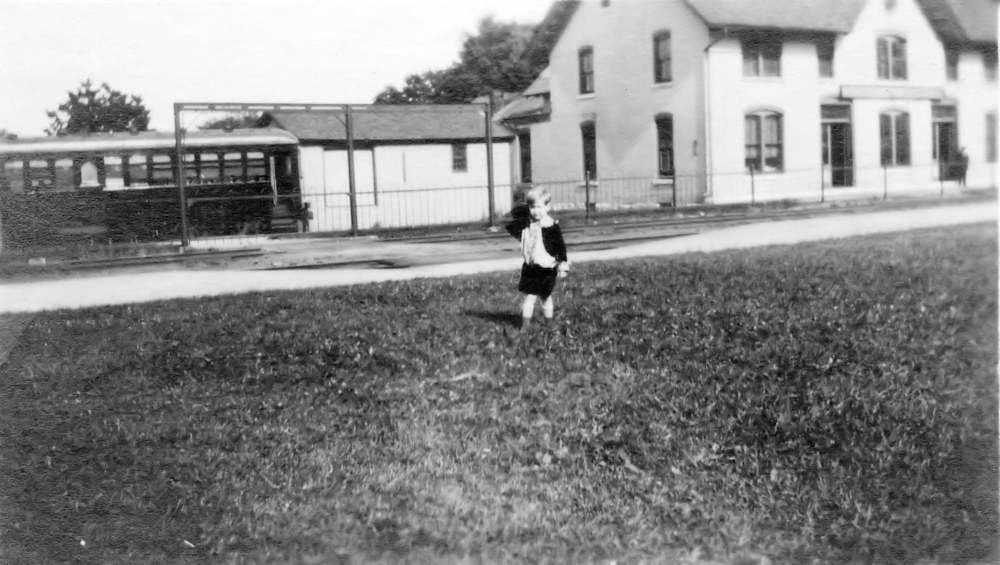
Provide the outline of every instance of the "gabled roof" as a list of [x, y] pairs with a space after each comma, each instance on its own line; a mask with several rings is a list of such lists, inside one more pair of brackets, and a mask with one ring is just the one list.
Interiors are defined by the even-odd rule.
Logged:
[[[711, 28], [746, 28], [843, 33], [847, 33], [852, 29], [859, 14], [869, 0], [684, 0]], [[946, 42], [961, 43], [997, 43], [997, 4], [995, 0], [916, 0], [940, 38]]]
[[495, 113], [496, 120], [513, 123], [518, 122], [530, 122], [543, 120], [549, 116], [551, 112], [551, 107], [549, 102], [540, 96], [517, 96]]
[[684, 0], [711, 28], [752, 28], [845, 33], [850, 31], [867, 0]]
[[550, 84], [550, 72], [548, 66], [541, 71], [539, 75], [535, 80], [523, 93], [526, 96], [546, 94], [551, 93]]
[[569, 22], [578, 8], [581, 0], [555, 0], [546, 15], [536, 28], [522, 56], [533, 65], [539, 66], [548, 64], [550, 52], [558, 41]]
[[[357, 141], [396, 141], [405, 142], [426, 141], [485, 140], [485, 117], [482, 113], [467, 110], [451, 112], [441, 106], [412, 105], [407, 107], [391, 106], [380, 108], [370, 106], [357, 108], [352, 112], [353, 128], [353, 139]], [[324, 111], [284, 111], [265, 114], [265, 122], [289, 131], [301, 140], [346, 142], [347, 136], [343, 113]], [[497, 138], [513, 138], [512, 132], [497, 124], [493, 124], [492, 137]]]
[[949, 43], [966, 43], [997, 44], [997, 22], [998, 12], [997, 3], [993, 0], [916, 0], [942, 40]]

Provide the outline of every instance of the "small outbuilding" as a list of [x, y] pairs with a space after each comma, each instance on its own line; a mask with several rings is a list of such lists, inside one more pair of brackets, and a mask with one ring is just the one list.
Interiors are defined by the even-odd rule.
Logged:
[[[511, 147], [514, 137], [510, 130], [491, 122], [488, 136], [486, 112], [470, 105], [442, 106], [360, 106], [353, 108], [350, 117], [354, 176], [356, 228], [362, 230], [489, 221], [491, 209], [496, 216], [510, 211], [512, 198], [511, 181]], [[268, 113], [263, 116], [263, 125], [284, 129], [299, 138], [299, 166], [303, 203], [308, 204], [311, 215], [310, 232], [338, 232], [352, 229], [347, 118], [346, 113], [303, 110]], [[489, 175], [488, 148], [492, 154], [492, 180]]]

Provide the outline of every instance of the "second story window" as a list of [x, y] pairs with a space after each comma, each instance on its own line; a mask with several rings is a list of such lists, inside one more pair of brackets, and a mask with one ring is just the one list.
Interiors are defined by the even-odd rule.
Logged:
[[905, 80], [907, 77], [907, 51], [906, 40], [902, 38], [894, 36], [885, 36], [879, 38], [877, 41], [878, 78], [882, 79], [897, 80]]
[[998, 55], [996, 49], [992, 49], [984, 52], [983, 57], [984, 73], [986, 80], [993, 81], [997, 81]]
[[958, 50], [951, 48], [945, 48], [946, 79], [954, 81], [958, 79], [958, 68], [959, 54]]
[[452, 164], [453, 172], [467, 172], [468, 168], [467, 161], [467, 145], [463, 143], [452, 144]]
[[781, 64], [782, 44], [779, 39], [767, 37], [749, 37], [744, 39], [742, 43], [743, 71], [744, 76], [781, 76]]
[[671, 37], [670, 32], [663, 31], [656, 34], [653, 39], [654, 69], [654, 81], [657, 83], [672, 82], [671, 45]]
[[594, 92], [594, 78], [593, 49], [590, 47], [585, 47], [579, 50], [579, 90], [580, 94], [588, 94]]
[[833, 64], [834, 56], [834, 44], [832, 39], [828, 41], [818, 41], [816, 46], [818, 59], [819, 73], [819, 77], [834, 77], [834, 68]]
[[904, 112], [892, 111], [880, 114], [880, 130], [881, 164], [885, 166], [904, 166], [910, 164], [910, 138], [909, 115]]

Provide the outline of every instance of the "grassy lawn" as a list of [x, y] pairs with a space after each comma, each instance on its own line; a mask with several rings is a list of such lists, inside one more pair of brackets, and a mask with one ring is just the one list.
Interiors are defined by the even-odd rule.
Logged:
[[997, 229], [982, 225], [750, 251], [579, 265], [557, 292], [557, 322], [517, 336], [516, 273], [124, 306], [36, 315], [0, 372], [0, 549], [35, 563], [542, 563], [959, 563], [997, 559]]

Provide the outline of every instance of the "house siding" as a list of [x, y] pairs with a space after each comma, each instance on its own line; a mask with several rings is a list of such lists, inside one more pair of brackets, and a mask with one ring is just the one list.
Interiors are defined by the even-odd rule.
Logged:
[[[597, 131], [597, 163], [599, 184], [614, 178], [640, 178], [651, 180], [657, 176], [655, 115], [663, 113], [673, 114], [677, 175], [704, 176], [704, 134], [702, 49], [709, 43], [708, 30], [682, 0], [630, 0], [601, 7], [599, 2], [584, 1], [550, 55], [552, 113], [549, 122], [531, 125], [533, 174], [536, 183], [550, 181], [584, 181], [580, 124], [593, 120]], [[672, 62], [672, 82], [656, 85], [653, 73], [653, 35], [660, 31], [671, 32]], [[578, 80], [578, 50], [586, 45], [594, 48], [595, 91], [593, 95], [580, 95]]]
[[[489, 221], [487, 150], [486, 143], [467, 143], [467, 171], [457, 172], [452, 170], [452, 143], [435, 143], [430, 141], [424, 144], [387, 144], [354, 151], [356, 205], [358, 229], [394, 228], [483, 221]], [[326, 148], [320, 145], [300, 146], [303, 200], [309, 203], [313, 218], [310, 225], [310, 231], [329, 232], [351, 230], [349, 174], [346, 150]], [[494, 211], [500, 216], [511, 209], [511, 144], [507, 142], [493, 143], [494, 195]]]
[[[583, 181], [581, 123], [592, 119], [597, 131], [598, 194], [617, 179], [656, 179], [656, 114], [673, 114], [676, 186], [685, 185], [680, 204], [702, 201], [724, 203], [789, 199], [813, 200], [868, 195], [889, 187], [909, 191], [938, 191], [957, 182], [942, 178], [934, 154], [932, 109], [935, 104], [954, 104], [957, 108], [958, 147], [964, 147], [969, 157], [968, 185], [995, 186], [996, 163], [987, 161], [987, 115], [997, 113], [997, 82], [986, 78], [979, 44], [960, 45], [958, 81], [946, 78], [944, 45], [916, 0], [868, 0], [842, 33], [826, 32], [834, 44], [833, 77], [820, 77], [816, 41], [824, 36], [795, 30], [778, 30], [782, 40], [781, 77], [743, 77], [740, 34], [747, 29], [714, 30], [682, 0], [628, 0], [602, 7], [597, 0], [584, 0], [552, 51], [549, 68], [551, 119], [531, 125], [534, 182]], [[746, 167], [744, 116], [760, 109], [781, 113], [783, 125], [783, 168], [780, 172], [750, 173]], [[850, 105], [853, 170], [848, 186], [831, 187], [831, 172], [823, 166], [823, 126], [821, 106], [834, 103]], [[890, 110], [908, 113], [910, 120], [910, 164], [884, 167], [881, 162], [879, 114]], [[906, 39], [907, 76], [905, 80], [878, 79], [876, 39], [887, 34]], [[652, 36], [663, 29], [671, 31], [673, 82], [666, 85], [653, 84]], [[579, 95], [577, 55], [581, 47], [594, 48], [595, 94]]]

